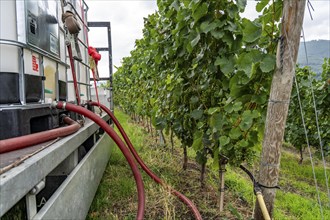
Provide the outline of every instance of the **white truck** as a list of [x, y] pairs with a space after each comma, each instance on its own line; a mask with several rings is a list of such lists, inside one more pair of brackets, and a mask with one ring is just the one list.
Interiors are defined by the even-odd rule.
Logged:
[[[112, 79], [111, 46], [111, 37], [110, 22], [87, 22], [88, 5], [82, 0], [0, 0], [0, 159], [0, 219], [22, 218], [29, 219], [85, 219], [109, 158], [112, 142], [95, 123], [77, 114], [63, 110], [51, 108], [51, 102], [56, 101], [64, 101], [79, 104], [83, 104], [92, 98], [90, 78], [91, 74], [88, 50], [88, 34], [90, 27], [107, 27], [108, 37], [107, 45], [99, 50], [109, 54], [109, 74], [108, 81]], [[16, 143], [8, 146], [14, 150], [8, 151], [2, 150], [5, 142], [16, 138], [25, 137], [61, 128], [64, 124], [60, 117], [64, 114], [75, 120], [84, 121], [84, 125], [77, 132], [65, 137], [59, 137], [24, 148], [15, 148]], [[78, 28], [77, 33], [72, 33], [70, 23], [66, 20], [65, 13], [71, 13], [70, 19], [74, 19]], [[103, 113], [102, 118], [110, 123], [109, 116]], [[113, 109], [112, 102], [106, 98], [109, 109]], [[112, 96], [110, 89], [106, 96]], [[74, 54], [68, 53], [71, 48]]]

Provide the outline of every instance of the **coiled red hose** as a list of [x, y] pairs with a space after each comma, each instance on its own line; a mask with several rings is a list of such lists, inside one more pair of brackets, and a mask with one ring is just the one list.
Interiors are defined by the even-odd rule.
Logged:
[[[167, 187], [158, 176], [155, 175], [148, 167], [139, 156], [132, 144], [126, 133], [119, 122], [111, 111], [105, 106], [96, 102], [89, 102], [90, 105], [94, 106], [98, 106], [102, 108], [111, 118], [112, 119], [122, 135], [131, 152], [136, 160], [144, 171], [157, 183], [165, 187]], [[196, 219], [201, 220], [202, 218], [196, 206], [189, 199], [179, 192], [173, 189], [170, 189], [172, 194], [176, 196], [190, 208], [194, 215]]]
[[60, 102], [56, 103], [58, 104], [54, 104], [55, 107], [59, 109], [65, 109], [69, 111], [75, 112], [84, 116], [92, 120], [102, 128], [114, 141], [123, 153], [131, 168], [136, 182], [137, 187], [138, 199], [138, 210], [136, 219], [140, 220], [144, 218], [145, 204], [145, 200], [144, 187], [141, 174], [132, 156], [129, 151], [126, 147], [124, 143], [112, 128], [103, 120], [95, 114], [92, 112], [80, 106], [75, 105], [70, 103]]
[[66, 115], [63, 119], [64, 122], [70, 126], [63, 127], [36, 133], [28, 135], [13, 138], [2, 140], [0, 142], [0, 154], [3, 153], [12, 151], [20, 149], [41, 143], [60, 137], [63, 137], [71, 134], [77, 131], [78, 131], [81, 126], [81, 125], [67, 116]]

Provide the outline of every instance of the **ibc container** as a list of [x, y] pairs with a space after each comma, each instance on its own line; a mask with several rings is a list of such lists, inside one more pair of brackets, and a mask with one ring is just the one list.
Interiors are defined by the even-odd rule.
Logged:
[[[0, 139], [12, 137], [3, 130], [21, 129], [19, 128], [6, 128], [1, 125], [9, 126], [11, 121], [16, 121], [22, 125], [22, 131], [12, 132], [18, 135], [24, 135], [32, 132], [28, 125], [24, 124], [34, 121], [31, 115], [36, 118], [41, 117], [48, 117], [49, 111], [49, 103], [56, 100], [76, 102], [76, 98], [66, 43], [66, 32], [62, 20], [62, 12], [61, 1], [55, 0], [18, 0], [4, 1], [0, 0], [0, 109], [2, 113], [0, 116]], [[90, 95], [88, 58], [87, 47], [87, 37], [83, 27], [88, 22], [84, 20], [87, 12], [82, 10], [80, 1], [72, 0], [67, 0], [67, 4], [63, 11], [69, 10], [74, 13], [81, 27], [78, 44], [81, 52], [81, 61], [74, 61], [78, 83], [79, 95], [81, 95], [81, 100], [90, 100]], [[53, 125], [49, 125], [47, 129], [51, 129]]]

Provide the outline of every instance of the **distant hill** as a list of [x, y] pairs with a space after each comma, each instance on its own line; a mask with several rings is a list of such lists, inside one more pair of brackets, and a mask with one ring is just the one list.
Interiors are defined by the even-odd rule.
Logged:
[[[308, 57], [308, 62], [313, 72], [320, 73], [322, 72], [322, 65], [324, 61], [324, 58], [330, 58], [330, 40], [312, 40], [314, 41], [310, 41], [306, 42], [307, 53]], [[307, 65], [306, 57], [305, 52], [304, 42], [301, 41], [298, 56], [298, 61], [297, 59], [298, 64], [302, 67]]]

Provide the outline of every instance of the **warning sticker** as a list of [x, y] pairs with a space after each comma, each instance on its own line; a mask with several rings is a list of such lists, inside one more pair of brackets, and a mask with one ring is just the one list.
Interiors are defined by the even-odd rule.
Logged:
[[38, 64], [36, 56], [32, 55], [32, 67], [33, 71], [39, 72], [39, 64]]

